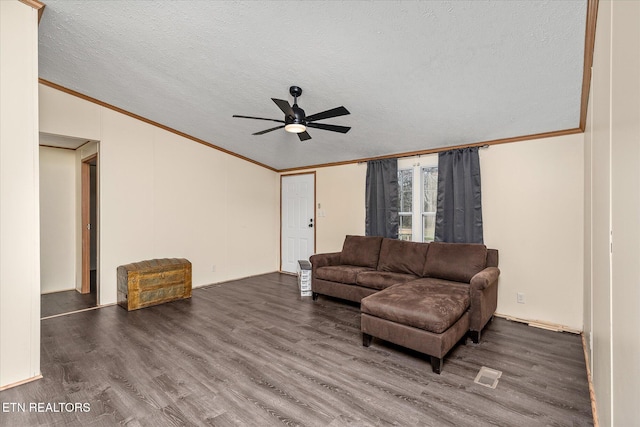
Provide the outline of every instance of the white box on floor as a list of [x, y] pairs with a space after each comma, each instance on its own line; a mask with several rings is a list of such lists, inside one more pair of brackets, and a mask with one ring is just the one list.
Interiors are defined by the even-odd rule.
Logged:
[[298, 260], [298, 283], [300, 291], [301, 296], [312, 296], [311, 283], [311, 272], [312, 267], [310, 262], [305, 260]]

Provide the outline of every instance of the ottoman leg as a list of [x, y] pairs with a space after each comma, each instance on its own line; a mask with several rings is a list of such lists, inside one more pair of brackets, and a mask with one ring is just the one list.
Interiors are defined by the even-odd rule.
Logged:
[[438, 358], [434, 356], [430, 356], [432, 369], [434, 373], [439, 374], [440, 374], [442, 369], [443, 363], [443, 358]]
[[370, 335], [366, 333], [362, 333], [362, 340], [363, 346], [368, 347], [369, 347], [372, 341], [372, 335]]
[[313, 301], [317, 301], [318, 297], [319, 294], [314, 292], [312, 292], [312, 299]]
[[478, 344], [480, 340], [480, 331], [469, 331], [469, 336], [471, 339], [473, 343]]

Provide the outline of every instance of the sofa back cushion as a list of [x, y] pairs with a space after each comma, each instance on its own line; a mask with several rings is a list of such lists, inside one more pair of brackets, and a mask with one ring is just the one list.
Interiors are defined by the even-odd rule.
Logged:
[[423, 276], [468, 283], [474, 275], [484, 269], [486, 265], [487, 255], [486, 245], [480, 244], [454, 243], [434, 242], [429, 245]]
[[383, 238], [379, 236], [356, 236], [348, 235], [345, 239], [340, 257], [340, 263], [344, 265], [350, 265], [374, 268], [377, 268], [381, 245]]
[[382, 271], [411, 274], [421, 276], [424, 268], [429, 243], [413, 242], [387, 238], [384, 238], [381, 245], [380, 255], [377, 270]]

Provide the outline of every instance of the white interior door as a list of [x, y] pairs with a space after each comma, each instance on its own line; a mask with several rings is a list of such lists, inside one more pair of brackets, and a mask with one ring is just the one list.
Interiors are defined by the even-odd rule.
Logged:
[[298, 260], [308, 260], [315, 250], [315, 174], [302, 174], [298, 175], [282, 176], [281, 185], [281, 270], [285, 272], [297, 273]]

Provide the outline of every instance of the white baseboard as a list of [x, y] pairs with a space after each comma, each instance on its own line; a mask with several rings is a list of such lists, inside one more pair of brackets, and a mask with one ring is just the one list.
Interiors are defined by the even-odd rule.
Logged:
[[38, 380], [43, 378], [42, 374], [39, 374], [35, 376], [30, 378], [29, 378], [16, 382], [2, 386], [0, 386], [0, 392], [8, 389], [28, 383], [33, 381]]
[[525, 319], [499, 313], [495, 313], [495, 316], [506, 319], [512, 321], [528, 324], [530, 326], [553, 331], [560, 332], [566, 332], [576, 334], [581, 334], [582, 331], [567, 326], [544, 321], [536, 320]]

